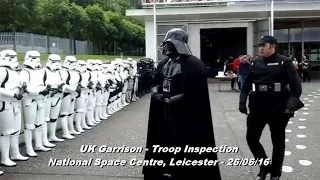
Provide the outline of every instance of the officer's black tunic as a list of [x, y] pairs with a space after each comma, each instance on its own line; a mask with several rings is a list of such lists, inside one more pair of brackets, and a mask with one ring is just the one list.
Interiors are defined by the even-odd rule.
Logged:
[[271, 172], [272, 176], [280, 176], [284, 157], [285, 145], [285, 129], [290, 118], [291, 117], [284, 113], [287, 108], [289, 98], [291, 97], [300, 98], [302, 91], [301, 82], [293, 64], [291, 59], [276, 53], [268, 58], [259, 57], [253, 61], [252, 65], [242, 89], [240, 97], [240, 104], [245, 104], [247, 95], [249, 95], [249, 106], [250, 112], [247, 118], [247, 142], [255, 158], [267, 158], [265, 151], [259, 141], [264, 127], [268, 124], [270, 128], [273, 147], [272, 167]]

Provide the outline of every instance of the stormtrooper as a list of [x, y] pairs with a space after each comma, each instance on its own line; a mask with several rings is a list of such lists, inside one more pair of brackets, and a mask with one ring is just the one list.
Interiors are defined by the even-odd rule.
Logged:
[[[45, 115], [48, 122], [49, 132], [49, 141], [56, 142], [61, 142], [65, 140], [60, 138], [56, 137], [56, 131], [57, 121], [59, 117], [60, 110], [64, 83], [60, 74], [61, 66], [61, 58], [59, 55], [55, 54], [50, 54], [46, 63], [46, 66], [45, 70], [46, 76], [45, 83], [46, 85], [50, 85], [50, 92], [46, 100], [45, 107]], [[47, 132], [43, 132], [46, 133], [43, 135], [47, 135]]]
[[[19, 145], [19, 138], [21, 126], [21, 118], [20, 101], [23, 97], [23, 95], [26, 91], [26, 86], [21, 83], [19, 75], [17, 71], [19, 64], [17, 58], [17, 53], [12, 50], [4, 50], [0, 52], [0, 81], [1, 85], [0, 90], [0, 127], [1, 133], [0, 138], [1, 164], [8, 166], [14, 166], [17, 164], [11, 160], [19, 160], [21, 161], [28, 160], [28, 157], [25, 157], [20, 154]], [[9, 155], [11, 152], [11, 158]], [[0, 172], [1, 175], [4, 172]]]
[[74, 139], [74, 135], [80, 134], [80, 132], [76, 131], [74, 128], [74, 118], [75, 98], [80, 94], [81, 89], [79, 85], [80, 79], [81, 81], [80, 75], [79, 73], [75, 71], [77, 60], [74, 56], [66, 56], [60, 72], [62, 79], [64, 85], [65, 83], [63, 96], [61, 104], [60, 115], [61, 122], [63, 134], [62, 137], [66, 138], [67, 139]]
[[115, 96], [116, 96], [114, 101], [115, 105], [114, 109], [115, 111], [116, 112], [122, 109], [123, 107], [121, 103], [122, 91], [122, 90], [124, 86], [123, 81], [120, 74], [120, 69], [122, 61], [122, 59], [117, 58], [113, 61], [112, 61], [114, 68], [114, 77], [117, 82], [117, 86], [115, 91]]
[[77, 96], [75, 102], [75, 125], [76, 125], [75, 129], [79, 132], [85, 132], [85, 130], [88, 130], [93, 128], [89, 126], [87, 124], [88, 121], [88, 124], [93, 124], [91, 121], [89, 122], [90, 119], [86, 119], [88, 100], [88, 96], [92, 88], [92, 84], [89, 83], [90, 75], [88, 71], [87, 73], [87, 65], [86, 61], [80, 60], [77, 61], [76, 70], [80, 76], [79, 84], [81, 89], [80, 95]]
[[121, 90], [120, 99], [120, 106], [122, 106], [122, 108], [128, 105], [128, 103], [126, 101], [126, 96], [128, 88], [128, 74], [129, 72], [127, 70], [126, 62], [124, 60], [120, 60], [118, 66], [119, 64], [118, 68], [119, 74], [123, 85]]
[[138, 84], [139, 76], [138, 72], [137, 61], [132, 59], [133, 58], [128, 58], [129, 62], [131, 63], [132, 69], [133, 82], [132, 89], [132, 94], [131, 101], [135, 102], [136, 101], [140, 98], [137, 97], [138, 88]]
[[105, 82], [105, 85], [103, 86], [104, 90], [103, 97], [102, 111], [102, 116], [108, 118], [112, 115], [111, 114], [110, 111], [108, 107], [110, 95], [110, 91], [112, 83], [113, 83], [110, 77], [109, 76], [109, 64], [103, 64], [102, 67], [102, 77], [103, 79], [101, 81]]
[[[23, 63], [25, 67], [21, 70], [20, 75], [21, 81], [27, 85], [27, 90], [28, 94], [23, 97], [22, 102], [22, 106], [24, 114], [25, 127], [24, 136], [25, 138], [26, 154], [31, 157], [36, 157], [39, 155], [33, 150], [40, 151], [48, 151], [52, 149], [49, 147], [54, 147], [55, 145], [51, 143], [46, 139], [43, 138], [43, 130], [47, 132], [46, 125], [43, 129], [43, 125], [45, 122], [45, 116], [44, 99], [49, 93], [50, 86], [46, 86], [44, 81], [46, 77], [44, 69], [42, 69], [40, 59], [40, 53], [37, 51], [27, 51], [25, 55], [24, 63]], [[32, 142], [33, 138], [34, 133], [35, 147], [33, 148]]]
[[133, 87], [134, 81], [133, 68], [132, 63], [128, 60], [124, 60], [125, 69], [127, 76], [127, 88], [125, 101], [128, 103], [130, 103], [132, 101]]
[[98, 78], [97, 89], [95, 113], [95, 116], [99, 116], [97, 117], [101, 120], [105, 120], [108, 119], [109, 115], [108, 114], [107, 115], [104, 106], [105, 108], [105, 99], [106, 97], [105, 92], [106, 94], [107, 77], [105, 73], [104, 65], [101, 60], [96, 60], [96, 64], [97, 68], [96, 67]]
[[107, 73], [108, 82], [110, 83], [109, 90], [109, 96], [107, 109], [107, 113], [111, 115], [118, 111], [117, 105], [116, 102], [117, 97], [118, 99], [117, 92], [117, 85], [118, 83], [115, 78], [115, 69], [113, 61], [112, 60], [111, 64], [108, 64], [106, 69]]
[[99, 119], [95, 119], [95, 115], [94, 113], [96, 101], [96, 88], [98, 81], [97, 73], [95, 70], [95, 64], [94, 60], [90, 59], [88, 60], [87, 61], [87, 70], [89, 77], [89, 87], [90, 85], [88, 96], [87, 110], [86, 115], [87, 121], [87, 125], [91, 126], [95, 126], [101, 122], [101, 120]]

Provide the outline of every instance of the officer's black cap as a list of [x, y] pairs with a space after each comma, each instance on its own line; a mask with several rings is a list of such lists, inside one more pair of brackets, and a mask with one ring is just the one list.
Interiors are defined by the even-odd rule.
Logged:
[[273, 36], [267, 35], [266, 36], [262, 36], [259, 41], [258, 44], [258, 45], [262, 45], [268, 43], [270, 43], [272, 45], [277, 45], [277, 41]]

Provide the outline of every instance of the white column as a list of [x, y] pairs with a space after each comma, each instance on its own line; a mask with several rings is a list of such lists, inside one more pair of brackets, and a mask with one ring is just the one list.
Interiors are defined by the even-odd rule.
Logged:
[[149, 58], [153, 58], [155, 57], [154, 52], [155, 54], [154, 47], [154, 43], [155, 45], [154, 38], [155, 40], [154, 35], [154, 26], [153, 21], [145, 21], [145, 45], [146, 57]]
[[247, 31], [247, 55], [254, 56], [254, 43], [255, 45], [254, 39], [254, 35], [253, 22], [248, 22]]

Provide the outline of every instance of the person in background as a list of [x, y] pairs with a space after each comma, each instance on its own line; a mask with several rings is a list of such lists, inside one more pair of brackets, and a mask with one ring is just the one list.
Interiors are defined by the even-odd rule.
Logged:
[[238, 81], [240, 84], [239, 89], [241, 90], [245, 80], [250, 68], [249, 60], [249, 56], [244, 56], [241, 60], [240, 65], [239, 63], [238, 77]]
[[303, 82], [306, 82], [308, 80], [309, 83], [310, 81], [310, 67], [308, 62], [308, 58], [307, 60], [306, 56], [303, 56], [303, 57], [300, 63], [299, 63], [301, 68], [301, 72], [303, 77]]
[[[237, 59], [236, 58], [232, 64], [232, 69], [234, 74], [237, 74], [238, 73], [239, 63], [240, 65], [240, 60], [242, 57], [242, 55], [240, 55]], [[234, 78], [233, 80], [232, 78], [231, 85], [232, 90], [235, 90], [235, 86], [234, 88], [235, 82], [237, 79]], [[240, 87], [240, 83], [238, 83], [239, 89]]]

